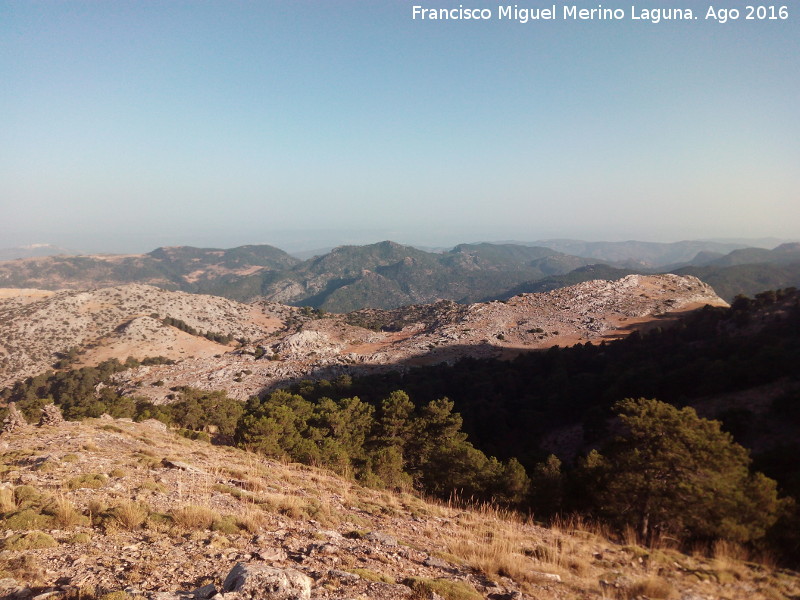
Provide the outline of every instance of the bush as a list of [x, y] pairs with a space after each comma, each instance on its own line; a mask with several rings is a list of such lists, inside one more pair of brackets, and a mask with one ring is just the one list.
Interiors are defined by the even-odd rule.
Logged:
[[32, 531], [24, 534], [15, 534], [3, 540], [2, 545], [3, 549], [12, 551], [36, 549], [56, 547], [58, 545], [52, 536], [40, 531]]
[[82, 488], [97, 489], [104, 487], [108, 481], [108, 477], [103, 474], [84, 474], [73, 478], [68, 481], [68, 487], [73, 490]]

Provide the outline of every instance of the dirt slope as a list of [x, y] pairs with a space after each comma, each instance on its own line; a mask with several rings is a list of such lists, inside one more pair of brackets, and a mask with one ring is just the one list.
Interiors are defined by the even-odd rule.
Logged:
[[[221, 589], [224, 578], [237, 563], [299, 573], [311, 579], [311, 598], [320, 600], [422, 598], [516, 600], [656, 597], [688, 600], [792, 598], [800, 594], [797, 575], [736, 561], [721, 547], [715, 559], [683, 555], [673, 550], [620, 546], [581, 526], [549, 530], [490, 509], [475, 511], [426, 502], [416, 496], [366, 489], [322, 470], [274, 462], [243, 451], [185, 440], [156, 422], [134, 423], [103, 418], [84, 422], [21, 429], [0, 435], [0, 596], [10, 598], [99, 598], [105, 593], [125, 591], [129, 596], [167, 599], [180, 590], [195, 598], [208, 598]], [[263, 590], [257, 598], [275, 598]]]

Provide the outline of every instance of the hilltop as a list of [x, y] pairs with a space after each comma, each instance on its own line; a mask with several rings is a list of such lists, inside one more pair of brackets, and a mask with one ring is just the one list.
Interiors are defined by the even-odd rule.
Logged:
[[[575, 521], [549, 530], [512, 514], [488, 508], [477, 510], [428, 502], [413, 494], [371, 490], [322, 470], [277, 462], [239, 450], [185, 439], [155, 420], [141, 423], [106, 418], [25, 427], [1, 435], [2, 469], [0, 504], [5, 532], [1, 542], [0, 592], [4, 597], [97, 598], [205, 599], [225, 591], [215, 598], [390, 599], [441, 598], [448, 600], [506, 600], [602, 598], [770, 599], [800, 595], [800, 582], [795, 574], [740, 561], [731, 546], [717, 545], [712, 558], [684, 555], [665, 546], [644, 549], [633, 542], [613, 543], [599, 530]], [[230, 592], [237, 578], [228, 575], [236, 568], [242, 596]]]

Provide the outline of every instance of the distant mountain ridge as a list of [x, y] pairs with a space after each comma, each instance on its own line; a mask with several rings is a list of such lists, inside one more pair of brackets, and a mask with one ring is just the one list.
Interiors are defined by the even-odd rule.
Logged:
[[264, 280], [261, 293], [270, 301], [294, 304], [304, 304], [336, 312], [346, 312], [366, 307], [379, 308], [392, 308], [405, 305], [432, 302], [438, 299], [450, 299], [462, 302], [474, 302], [525, 281], [567, 272], [588, 263], [587, 259], [569, 256], [546, 248], [487, 244], [463, 244], [446, 253], [431, 253], [388, 241], [364, 246], [341, 246], [325, 255], [302, 262], [286, 272], [269, 274]]
[[325, 254], [302, 261], [272, 246], [258, 245], [227, 249], [180, 247], [163, 247], [143, 255], [58, 256], [0, 262], [0, 286], [8, 288], [77, 289], [139, 283], [153, 285], [170, 290], [212, 294], [242, 301], [262, 296], [274, 301], [344, 312], [366, 307], [387, 308], [434, 301], [443, 298], [466, 302], [493, 296], [524, 281], [565, 273], [591, 261], [544, 248], [494, 244], [463, 244], [446, 253], [432, 253], [388, 241], [362, 246], [340, 246]]
[[281, 250], [267, 245], [259, 245], [226, 249], [182, 247], [161, 247], [147, 254], [121, 255], [84, 255], [39, 257], [0, 262], [0, 286], [7, 288], [11, 287], [49, 289], [76, 289], [138, 283], [153, 285], [166, 289], [193, 292], [204, 291], [208, 288], [223, 285], [225, 281], [260, 270], [282, 270], [301, 262]]
[[[739, 294], [752, 295], [763, 290], [800, 285], [800, 243], [784, 243], [773, 249], [740, 247], [732, 243], [687, 241], [668, 244], [644, 242], [584, 242], [572, 240], [543, 241], [551, 246], [507, 243], [462, 243], [447, 251], [429, 251], [389, 241], [359, 246], [339, 246], [324, 254], [302, 260], [270, 245], [250, 245], [227, 249], [182, 246], [158, 248], [146, 254], [56, 256], [36, 257], [0, 262], [0, 288], [81, 289], [140, 283], [175, 291], [210, 294], [244, 302], [261, 296], [271, 301], [338, 312], [347, 312], [364, 308], [387, 309], [445, 299], [464, 303], [508, 298], [520, 293], [546, 291], [595, 279], [618, 279], [627, 275], [666, 272], [695, 275], [715, 288], [727, 301]], [[571, 249], [568, 254], [556, 248]]]
[[736, 250], [747, 248], [747, 244], [741, 243], [689, 240], [667, 243], [634, 241], [612, 242], [590, 242], [566, 239], [554, 239], [532, 242], [535, 244], [573, 255], [595, 259], [595, 262], [609, 262], [645, 268], [657, 268], [692, 261], [700, 252], [713, 252], [724, 255]]
[[0, 248], [0, 261], [4, 261], [27, 258], [60, 255], [75, 255], [75, 251], [54, 245], [45, 243], [37, 243], [24, 246], [5, 248]]

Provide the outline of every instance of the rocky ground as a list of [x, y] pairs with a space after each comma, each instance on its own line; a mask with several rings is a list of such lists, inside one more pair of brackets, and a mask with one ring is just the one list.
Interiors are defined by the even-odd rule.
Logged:
[[[108, 358], [163, 356], [176, 360], [176, 364], [144, 367], [118, 375], [118, 384], [123, 392], [164, 402], [170, 387], [187, 386], [210, 390], [223, 389], [239, 400], [293, 380], [398, 369], [425, 363], [451, 361], [465, 356], [502, 357], [526, 350], [610, 339], [626, 335], [636, 328], [660, 323], [678, 314], [707, 304], [725, 305], [712, 289], [693, 277], [632, 275], [617, 281], [592, 281], [542, 294], [524, 294], [505, 301], [463, 305], [448, 301], [387, 311], [370, 310], [344, 315], [320, 313], [263, 301], [244, 304], [217, 297], [166, 291], [138, 284], [82, 292], [68, 291], [53, 293], [24, 290], [0, 298], [0, 385], [8, 385], [18, 378], [37, 374], [49, 368], [70, 348], [80, 349], [75, 366], [95, 364]], [[180, 320], [201, 333], [212, 331], [240, 340], [226, 345], [163, 324], [166, 317]]]
[[157, 422], [135, 423], [107, 418], [58, 424], [51, 414], [50, 425], [25, 427], [0, 435], [0, 596], [7, 598], [57, 598], [123, 600], [129, 597], [161, 598], [275, 599], [386, 600], [401, 598], [489, 599], [672, 598], [684, 600], [797, 598], [800, 592], [798, 575], [743, 561], [734, 547], [717, 546], [712, 557], [684, 555], [664, 545], [656, 549], [612, 542], [599, 530], [574, 522], [552, 530], [491, 508], [467, 509], [429, 502], [413, 494], [371, 490], [321, 470], [271, 461], [240, 450], [184, 439]]

